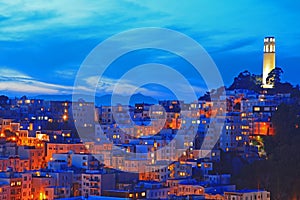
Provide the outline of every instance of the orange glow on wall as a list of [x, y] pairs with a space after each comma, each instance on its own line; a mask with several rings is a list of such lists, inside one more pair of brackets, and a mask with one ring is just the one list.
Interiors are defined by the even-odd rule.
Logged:
[[271, 135], [271, 136], [275, 135], [275, 131], [273, 127], [271, 122], [254, 122], [254, 129], [253, 134], [256, 135]]

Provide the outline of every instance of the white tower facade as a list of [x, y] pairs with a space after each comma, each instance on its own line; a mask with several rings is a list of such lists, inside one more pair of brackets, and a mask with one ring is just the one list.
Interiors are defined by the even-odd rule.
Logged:
[[268, 75], [275, 67], [275, 38], [273, 37], [265, 37], [264, 40], [264, 49], [263, 66], [262, 88], [271, 88], [274, 86], [271, 84], [267, 84], [266, 80], [268, 76]]

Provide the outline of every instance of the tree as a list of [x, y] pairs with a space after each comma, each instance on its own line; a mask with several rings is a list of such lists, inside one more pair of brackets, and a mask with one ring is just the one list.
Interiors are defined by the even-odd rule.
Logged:
[[259, 80], [257, 75], [252, 74], [248, 71], [247, 70], [243, 72], [241, 72], [236, 78], [235, 76], [234, 81], [232, 84], [229, 88], [230, 90], [239, 89], [245, 89], [252, 90], [258, 92], [261, 90], [260, 84], [261, 86], [261, 81]]
[[8, 104], [8, 102], [9, 98], [7, 96], [3, 95], [1, 95], [0, 98], [0, 106], [4, 106]]
[[281, 75], [283, 74], [283, 70], [279, 67], [274, 68], [270, 73], [269, 73], [267, 77], [266, 82], [268, 85], [274, 85], [274, 87], [275, 87], [281, 83]]

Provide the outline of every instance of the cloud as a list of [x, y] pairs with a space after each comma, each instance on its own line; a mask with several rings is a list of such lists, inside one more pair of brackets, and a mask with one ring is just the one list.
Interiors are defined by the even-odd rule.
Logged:
[[27, 75], [22, 73], [22, 72], [17, 71], [6, 67], [7, 68], [0, 68], [0, 79], [15, 79], [13, 78], [19, 79], [17, 78], [26, 79], [31, 79], [31, 77]]
[[[224, 2], [220, 1], [200, 1], [172, 2], [163, 0], [159, 1], [136, 1], [132, 0], [116, 1], [112, 0], [92, 1], [79, 0], [75, 2], [71, 0], [62, 1], [56, 0], [40, 3], [34, 0], [20, 1], [5, 0], [0, 2], [0, 36], [1, 48], [0, 65], [19, 66], [23, 64], [27, 66], [26, 73], [35, 75], [30, 76], [22, 72], [24, 68], [19, 68], [19, 71], [9, 71], [10, 68], [1, 69], [0, 82], [2, 90], [11, 89], [23, 91], [21, 86], [25, 85], [30, 92], [39, 91], [46, 93], [72, 92], [71, 81], [75, 75], [75, 69], [59, 70], [57, 68], [71, 64], [78, 67], [87, 53], [100, 42], [108, 37], [125, 30], [143, 27], [164, 27], [174, 29], [190, 36], [202, 45], [209, 52], [219, 54], [215, 57], [223, 62], [219, 65], [230, 78], [239, 71], [238, 65], [246, 65], [250, 63], [256, 66], [261, 60], [254, 63], [253, 57], [247, 55], [255, 48], [256, 53], [261, 50], [263, 37], [269, 34], [275, 35], [278, 40], [278, 51], [283, 52], [287, 55], [296, 56], [299, 43], [297, 38], [300, 33], [299, 24], [298, 3], [263, 2], [256, 0], [247, 0], [241, 5], [232, 0]], [[115, 70], [102, 84], [100, 90], [104, 92], [111, 92], [117, 79], [113, 79], [120, 70]], [[173, 60], [173, 55], [160, 55], [151, 52], [149, 56], [139, 56], [136, 60], [151, 61]], [[161, 43], [160, 36], [149, 35], [145, 34], [149, 46]], [[125, 94], [135, 88], [131, 81], [124, 81], [122, 85], [122, 90]], [[121, 38], [125, 46], [130, 47], [131, 41], [140, 41], [141, 37]], [[90, 85], [87, 81], [85, 86], [80, 87], [81, 91], [90, 91], [90, 87], [95, 80], [90, 79]], [[191, 50], [189, 46], [182, 45], [182, 52], [188, 55]], [[143, 92], [153, 95], [161, 93], [142, 88]], [[235, 56], [236, 50], [242, 51], [243, 56]], [[201, 86], [196, 85], [197, 91], [201, 91]], [[292, 71], [289, 76], [295, 76], [296, 72]], [[116, 47], [107, 50], [115, 51]], [[167, 45], [177, 45], [174, 42]], [[289, 62], [295, 64], [295, 60]], [[187, 77], [193, 76], [189, 73]]]
[[[131, 81], [122, 79], [122, 80], [104, 77], [102, 77], [99, 81], [101, 82], [98, 82], [99, 77], [97, 76], [92, 76], [85, 79], [86, 83], [89, 87], [93, 88], [97, 87], [97, 93], [102, 93], [109, 94], [113, 93], [121, 95], [132, 95], [133, 91], [142, 93], [146, 95], [152, 94], [154, 93], [145, 88], [140, 88], [131, 83]], [[116, 86], [119, 89], [115, 90]]]
[[56, 76], [64, 79], [74, 79], [77, 71], [74, 69], [69, 69], [65, 70], [57, 70], [54, 72]]
[[[36, 80], [34, 78], [19, 71], [11, 69], [6, 67], [2, 67], [1, 69], [0, 67], [0, 91], [13, 92], [33, 94], [60, 94], [64, 93], [67, 94], [71, 94], [73, 90], [73, 86], [67, 86], [58, 84], [54, 84]], [[90, 91], [90, 89], [83, 87], [79, 88], [82, 91]]]

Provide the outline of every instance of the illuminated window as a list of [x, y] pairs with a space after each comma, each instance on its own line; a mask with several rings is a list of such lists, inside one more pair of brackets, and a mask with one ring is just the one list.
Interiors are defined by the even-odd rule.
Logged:
[[254, 111], [258, 112], [259, 110], [260, 112], [260, 107], [254, 107]]
[[146, 196], [146, 194], [147, 193], [143, 192], [141, 194], [142, 197]]
[[67, 115], [63, 115], [63, 120], [67, 120], [68, 116]]

